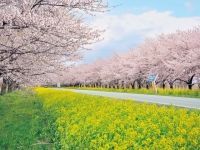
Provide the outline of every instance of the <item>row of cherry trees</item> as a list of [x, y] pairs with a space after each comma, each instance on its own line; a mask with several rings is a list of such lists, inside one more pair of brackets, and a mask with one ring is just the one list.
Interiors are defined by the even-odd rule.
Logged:
[[130, 87], [134, 88], [137, 86], [138, 88], [145, 87], [149, 88], [149, 84], [147, 81], [147, 77], [152, 74], [156, 75], [157, 73], [158, 77], [155, 83], [164, 88], [168, 85], [172, 89], [177, 82], [179, 85], [188, 86], [189, 89], [192, 89], [193, 85], [199, 83], [200, 75], [200, 26], [191, 30], [185, 31], [178, 31], [172, 34], [165, 34], [161, 35], [156, 38], [147, 40], [138, 47], [120, 55], [114, 55], [111, 59], [99, 60], [91, 64], [86, 64], [77, 66], [69, 71], [64, 78], [63, 83], [69, 86], [91, 86], [93, 87], [100, 86], [118, 88], [121, 86], [122, 88], [126, 87]]
[[67, 68], [66, 62], [74, 61], [80, 58], [80, 52], [85, 49], [88, 44], [98, 41], [100, 34], [100, 32], [90, 27], [83, 18], [85, 15], [89, 15], [95, 12], [103, 12], [106, 8], [106, 3], [102, 0], [1, 0], [0, 3], [0, 92], [4, 86], [4, 91], [7, 91], [19, 85], [35, 85], [55, 81], [57, 76], [65, 72]]

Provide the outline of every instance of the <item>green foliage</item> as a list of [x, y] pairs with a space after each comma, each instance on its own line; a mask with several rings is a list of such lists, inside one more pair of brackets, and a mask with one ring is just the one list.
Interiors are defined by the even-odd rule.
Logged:
[[53, 115], [57, 116], [56, 123], [56, 149], [86, 149], [84, 148], [93, 149], [100, 149], [104, 150], [111, 149], [160, 149], [164, 150], [177, 149], [198, 149], [200, 146], [200, 110], [192, 110], [179, 108], [146, 104], [101, 97], [95, 96], [91, 96], [69, 92], [70, 91], [58, 91], [50, 89], [38, 88], [36, 91], [43, 101], [45, 108], [52, 112]]
[[[158, 90], [157, 95], [170, 96], [187, 97], [200, 98], [200, 90], [198, 89], [193, 89], [193, 90], [177, 88], [178, 89], [169, 89], [165, 88], [167, 89], [158, 88]], [[84, 87], [80, 88], [75, 88], [75, 89], [92, 90], [102, 91], [113, 92], [124, 92], [128, 93], [143, 94], [147, 94], [154, 95], [155, 93], [156, 92], [152, 89], [144, 89], [146, 88], [138, 89], [128, 89], [130, 88], [122, 89], [106, 88], [89, 88]], [[71, 87], [69, 88], [73, 88], [75, 87]]]
[[17, 91], [19, 92], [14, 92], [0, 97], [0, 133], [0, 150], [12, 150], [19, 149], [23, 150], [32, 149], [49, 149], [52, 147], [51, 130], [50, 125], [53, 119], [47, 112], [43, 111], [43, 105], [36, 95], [29, 91]]

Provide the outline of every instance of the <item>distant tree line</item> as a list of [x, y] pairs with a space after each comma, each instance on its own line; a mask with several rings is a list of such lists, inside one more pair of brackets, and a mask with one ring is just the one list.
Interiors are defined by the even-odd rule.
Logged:
[[89, 64], [82, 64], [77, 66], [73, 68], [67, 73], [63, 79], [63, 83], [69, 86], [91, 87], [134, 88], [140, 88], [144, 87], [149, 88], [150, 84], [147, 80], [149, 75], [158, 75], [156, 82], [156, 84], [163, 88], [169, 87], [173, 89], [175, 85], [186, 87], [186, 86], [191, 90], [196, 83], [199, 87], [200, 85], [200, 27], [197, 27], [190, 30], [184, 31], [178, 31], [174, 33], [170, 34], [163, 34], [155, 38], [148, 39], [137, 47], [131, 50], [120, 55], [115, 55], [111, 58], [107, 59], [97, 60], [96, 62]]

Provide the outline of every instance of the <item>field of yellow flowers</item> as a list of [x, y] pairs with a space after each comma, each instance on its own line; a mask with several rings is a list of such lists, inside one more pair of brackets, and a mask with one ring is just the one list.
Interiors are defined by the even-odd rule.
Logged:
[[84, 95], [66, 91], [60, 91], [51, 89], [37, 88], [36, 91], [41, 98], [46, 110], [50, 111], [56, 117], [55, 126], [55, 137], [54, 141], [57, 149], [82, 149], [86, 148], [94, 150], [99, 149], [105, 150], [110, 149], [122, 150], [125, 149], [160, 149], [164, 150], [177, 149], [200, 149], [200, 110], [191, 110], [179, 108], [140, 103], [113, 99], [102, 97]]

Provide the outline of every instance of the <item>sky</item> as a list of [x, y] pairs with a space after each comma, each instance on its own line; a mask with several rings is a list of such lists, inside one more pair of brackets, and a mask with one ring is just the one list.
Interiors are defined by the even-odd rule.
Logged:
[[146, 38], [153, 38], [160, 34], [164, 33], [164, 34], [176, 32], [178, 30], [187, 30], [200, 25], [200, 0], [142, 0], [108, 0], [109, 7], [109, 11], [101, 14], [98, 14], [92, 19], [91, 24], [94, 27], [101, 30], [105, 30], [102, 34], [102, 40], [99, 42], [91, 45], [90, 48], [93, 49], [84, 53], [82, 63], [89, 63], [93, 62], [98, 59], [111, 57], [114, 54], [119, 54], [127, 51], [136, 47], [143, 42]]

